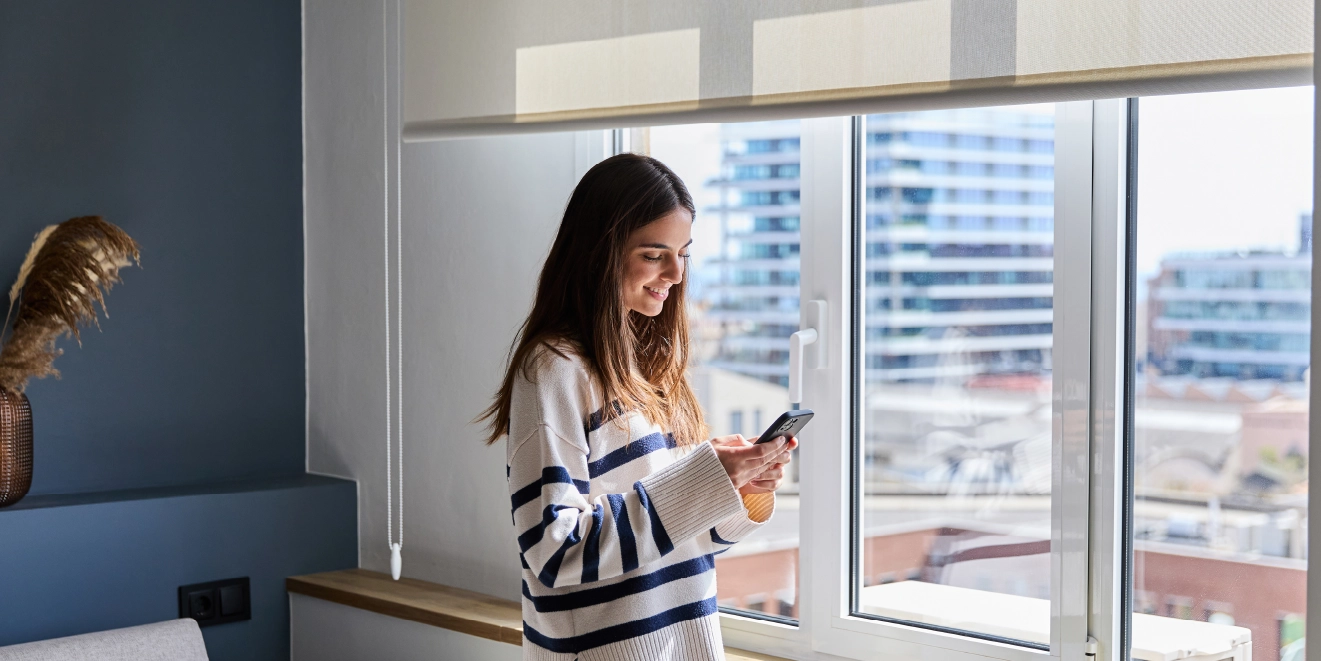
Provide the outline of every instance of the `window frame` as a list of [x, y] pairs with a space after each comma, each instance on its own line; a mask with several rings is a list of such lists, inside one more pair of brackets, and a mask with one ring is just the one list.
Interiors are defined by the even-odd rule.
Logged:
[[1136, 99], [1111, 99], [1092, 102], [1093, 149], [1091, 202], [1093, 223], [1092, 358], [1095, 369], [1092, 383], [1090, 605], [1090, 634], [1095, 643], [1097, 661], [1115, 661], [1128, 658], [1131, 645], [1130, 626], [1132, 609], [1131, 553], [1132, 474], [1131, 449], [1133, 384], [1128, 377], [1133, 367], [1133, 325], [1129, 322], [1136, 303], [1135, 227], [1136, 171], [1128, 166], [1136, 154]]
[[[865, 245], [861, 204], [865, 174], [865, 116], [802, 119], [800, 181], [802, 218], [800, 286], [802, 300], [826, 300], [829, 338], [825, 368], [804, 373], [804, 391], [816, 412], [813, 437], [849, 439], [846, 444], [804, 443], [801, 452], [799, 625], [728, 613], [720, 615], [726, 640], [735, 647], [802, 658], [823, 654], [878, 661], [921, 658], [949, 661], [1077, 659], [1100, 651], [1111, 660], [1110, 650], [1126, 649], [1122, 637], [1104, 636], [1111, 643], [1094, 651], [1088, 619], [1122, 634], [1124, 618], [1103, 619], [1126, 593], [1114, 572], [1089, 572], [1090, 567], [1115, 567], [1121, 560], [1123, 535], [1105, 521], [1121, 522], [1122, 429], [1115, 429], [1116, 411], [1122, 411], [1124, 380], [1112, 369], [1091, 370], [1093, 365], [1124, 364], [1123, 333], [1125, 315], [1124, 275], [1127, 108], [1122, 100], [1065, 102], [1056, 105], [1052, 458], [1051, 644], [1046, 650], [855, 614], [859, 518], [856, 497], [861, 415], [854, 415], [861, 386], [860, 315], [864, 276], [860, 262]], [[1098, 589], [1102, 574], [1111, 576], [1110, 590]], [[1063, 291], [1092, 294], [1058, 296]]]
[[[858, 513], [855, 503], [861, 415], [855, 415], [861, 388], [860, 315], [864, 276], [860, 263], [864, 242], [865, 116], [802, 119], [800, 178], [802, 219], [800, 299], [827, 301], [825, 367], [804, 372], [805, 398], [816, 412], [812, 431], [800, 449], [799, 624], [721, 612], [722, 632], [732, 647], [798, 659], [843, 658], [870, 661], [985, 661], [992, 658], [1007, 661], [1120, 661], [1128, 657], [1133, 596], [1131, 576], [1132, 469], [1131, 440], [1132, 368], [1136, 190], [1137, 98], [1056, 103], [1052, 425], [1051, 640], [1048, 651], [963, 634], [855, 615]], [[1321, 575], [1309, 572], [1309, 597], [1321, 596]], [[616, 151], [627, 150], [626, 130], [616, 132]], [[1321, 307], [1312, 305], [1312, 326], [1321, 324]], [[1309, 630], [1321, 627], [1321, 617], [1313, 615], [1304, 626]], [[1313, 269], [1313, 293], [1321, 286], [1321, 269]], [[1309, 494], [1309, 509], [1320, 506], [1321, 494]], [[845, 443], [813, 443], [813, 438], [848, 439]], [[1321, 334], [1312, 334], [1312, 349], [1321, 351]], [[1311, 542], [1321, 538], [1314, 525]], [[1311, 421], [1317, 432], [1321, 415]], [[1321, 461], [1313, 452], [1314, 469]]]
[[[847, 444], [804, 443], [802, 451], [802, 577], [812, 577], [802, 594], [800, 627], [808, 630], [812, 651], [859, 659], [895, 660], [912, 658], [961, 659], [977, 656], [1016, 661], [1048, 658], [1081, 658], [1088, 650], [1087, 614], [1090, 510], [1091, 296], [1056, 296], [1054, 317], [1052, 451], [1051, 645], [1049, 651], [859, 615], [854, 612], [858, 540], [857, 475], [861, 416], [855, 414], [860, 386], [858, 305], [862, 275], [858, 267], [862, 219], [855, 202], [862, 179], [862, 117], [804, 120], [803, 129], [803, 216], [813, 219], [803, 224], [803, 300], [827, 300], [831, 342], [827, 368], [804, 378], [806, 392], [818, 411], [816, 437], [851, 439]], [[1063, 291], [1091, 290], [1093, 101], [1058, 104], [1056, 120], [1055, 289]], [[849, 540], [832, 548], [828, 540]]]

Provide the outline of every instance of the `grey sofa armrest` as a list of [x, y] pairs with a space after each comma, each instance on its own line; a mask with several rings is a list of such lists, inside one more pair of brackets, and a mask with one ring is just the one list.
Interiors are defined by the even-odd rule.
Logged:
[[139, 626], [34, 642], [0, 648], [0, 661], [208, 661], [203, 638], [197, 624], [193, 619], [180, 619]]

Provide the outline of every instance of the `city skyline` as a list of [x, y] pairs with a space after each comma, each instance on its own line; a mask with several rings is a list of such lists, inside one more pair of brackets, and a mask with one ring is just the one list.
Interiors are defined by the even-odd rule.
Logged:
[[[1037, 373], [1050, 368], [1053, 249], [1053, 104], [876, 115], [867, 117], [865, 228], [866, 369], [869, 382], [962, 378], [983, 373]], [[722, 125], [719, 130], [677, 135], [668, 128], [652, 140], [659, 156], [676, 156], [677, 170], [689, 180], [699, 177], [693, 158], [718, 159], [719, 169], [707, 167], [699, 202], [707, 240], [715, 233], [719, 250], [701, 249], [708, 257], [691, 273], [697, 307], [693, 317], [698, 336], [717, 336], [719, 348], [704, 363], [783, 384], [787, 381], [787, 337], [798, 325], [800, 126], [794, 121]]]
[[[1137, 266], [1140, 298], [1145, 298], [1145, 280], [1158, 272], [1160, 259], [1188, 252], [1218, 252], [1257, 249], [1291, 252], [1297, 249], [1297, 216], [1312, 210], [1312, 88], [1284, 88], [1215, 94], [1215, 104], [1208, 104], [1204, 94], [1144, 98], [1140, 103], [1140, 117], [1162, 126], [1162, 133], [1142, 133], [1142, 162], [1145, 172], [1160, 172], [1153, 176], [1144, 175], [1145, 188], [1139, 199], [1139, 213]], [[720, 252], [718, 224], [709, 207], [718, 206], [718, 192], [706, 189], [705, 182], [720, 175], [719, 149], [712, 137], [720, 133], [719, 123], [651, 127], [654, 156], [671, 166], [687, 183], [700, 211], [693, 229], [693, 268], [701, 269]], [[1234, 161], [1195, 176], [1181, 175], [1179, 167], [1167, 167], [1164, 158], [1194, 159], [1214, 165], [1226, 151], [1257, 156], [1253, 162]], [[1199, 200], [1189, 191], [1216, 191], [1213, 201]], [[1264, 189], [1273, 191], [1267, 200], [1255, 192]], [[1237, 129], [1227, 134], [1221, 130], [1228, 123]], [[1217, 143], [1204, 140], [1206, 135], [1218, 135]]]

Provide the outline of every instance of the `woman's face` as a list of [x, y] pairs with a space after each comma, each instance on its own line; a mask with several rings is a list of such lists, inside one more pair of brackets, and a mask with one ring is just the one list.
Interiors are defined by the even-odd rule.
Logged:
[[627, 309], [648, 316], [660, 315], [671, 287], [681, 282], [684, 274], [691, 237], [692, 216], [686, 209], [679, 207], [662, 217], [634, 231], [627, 241], [622, 291], [623, 303]]

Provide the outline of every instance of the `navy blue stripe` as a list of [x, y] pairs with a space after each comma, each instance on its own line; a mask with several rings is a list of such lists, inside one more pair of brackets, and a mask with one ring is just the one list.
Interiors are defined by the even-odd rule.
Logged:
[[612, 626], [577, 636], [566, 638], [551, 638], [537, 631], [524, 620], [523, 633], [527, 640], [545, 649], [558, 653], [573, 654], [654, 632], [676, 623], [699, 619], [718, 612], [716, 597], [673, 608], [653, 616]]
[[618, 494], [608, 494], [607, 499], [611, 507], [612, 514], [619, 539], [623, 573], [631, 571], [639, 567], [636, 544], [628, 514], [622, 495]]
[[555, 551], [543, 566], [538, 575], [538, 580], [548, 588], [553, 588], [564, 556], [570, 548], [581, 541], [581, 537], [575, 528], [567, 537], [561, 547]]
[[651, 573], [631, 578], [612, 584], [578, 591], [561, 595], [533, 596], [525, 581], [523, 585], [523, 596], [531, 602], [538, 613], [557, 612], [599, 605], [630, 595], [643, 592], [671, 582], [703, 574], [715, 568], [714, 557], [710, 554], [668, 566]]
[[[584, 426], [586, 432], [590, 433], [597, 430], [604, 424], [605, 418], [606, 407], [603, 407], [597, 411], [590, 414]], [[624, 410], [621, 404], [617, 401], [611, 403], [610, 408], [612, 408], [615, 416], [622, 415]]]
[[590, 583], [598, 580], [599, 553], [599, 537], [603, 519], [603, 513], [601, 505], [593, 505], [593, 520], [584, 545], [582, 557], [582, 570], [581, 583]]
[[588, 464], [589, 478], [595, 478], [652, 452], [667, 448], [671, 449], [676, 447], [677, 443], [672, 435], [657, 432], [640, 438], [626, 445], [611, 452], [599, 459]]
[[713, 542], [724, 545], [732, 545], [737, 542], [729, 541], [724, 539], [718, 535], [714, 527], [710, 529], [710, 536]]
[[[520, 549], [523, 553], [534, 546], [541, 540], [545, 530], [550, 524], [556, 520], [558, 511], [566, 509], [575, 509], [567, 505], [549, 505], [543, 511], [542, 521], [532, 528], [519, 535], [518, 540]], [[572, 534], [576, 536], [576, 528]]]
[[532, 483], [518, 490], [511, 495], [511, 506], [514, 511], [539, 497], [544, 485], [558, 483], [573, 484], [580, 494], [586, 495], [590, 493], [590, 485], [588, 481], [574, 480], [566, 468], [559, 466], [549, 466], [543, 468], [541, 477]]
[[650, 502], [644, 486], [639, 481], [634, 483], [634, 490], [638, 493], [642, 506], [647, 512], [650, 520], [652, 537], [662, 556], [672, 551], [674, 547], [655, 509]]

